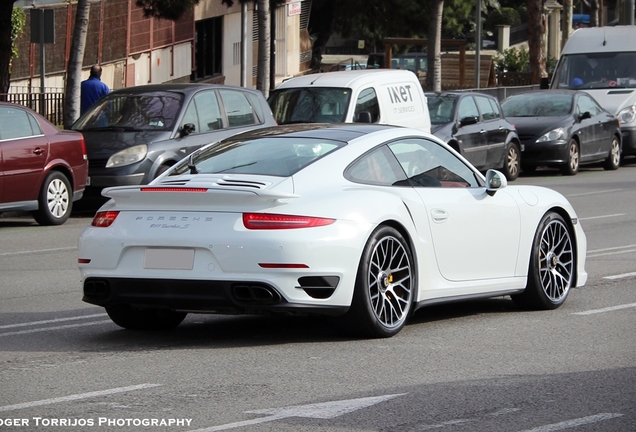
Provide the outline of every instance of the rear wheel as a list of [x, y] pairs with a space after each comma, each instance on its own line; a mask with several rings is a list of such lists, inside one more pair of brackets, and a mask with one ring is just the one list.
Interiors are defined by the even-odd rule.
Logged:
[[162, 309], [136, 309], [128, 305], [116, 305], [105, 307], [107, 313], [113, 322], [121, 327], [131, 330], [169, 330], [177, 327], [185, 318], [188, 313]]
[[532, 248], [529, 266], [527, 286], [523, 292], [512, 296], [513, 301], [520, 307], [527, 309], [538, 309], [545, 310], [558, 308], [565, 300], [574, 281], [575, 262], [572, 235], [564, 219], [557, 213], [549, 212], [543, 218], [536, 232]]
[[60, 172], [56, 171], [51, 171], [46, 177], [38, 196], [38, 209], [32, 213], [35, 220], [42, 225], [60, 225], [67, 221], [71, 213], [73, 202], [72, 191], [70, 183], [66, 176]]
[[353, 326], [356, 333], [371, 337], [390, 337], [398, 333], [403, 327], [412, 311], [416, 284], [415, 269], [411, 251], [408, 244], [402, 235], [392, 227], [380, 226], [370, 237], [364, 250], [359, 266], [351, 308], [349, 312], [349, 324]]
[[616, 170], [619, 168], [621, 160], [620, 149], [620, 145], [617, 136], [613, 136], [612, 141], [610, 147], [610, 152], [604, 164], [604, 170]]
[[574, 175], [578, 172], [580, 159], [580, 153], [578, 144], [576, 140], [571, 139], [568, 145], [568, 152], [567, 163], [561, 167], [561, 170], [564, 175]]
[[520, 154], [518, 146], [512, 141], [509, 146], [505, 156], [504, 167], [504, 174], [509, 181], [513, 181], [519, 176], [520, 170]]

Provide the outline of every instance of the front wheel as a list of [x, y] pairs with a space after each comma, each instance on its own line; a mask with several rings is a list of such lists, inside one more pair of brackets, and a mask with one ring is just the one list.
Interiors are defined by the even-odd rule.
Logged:
[[575, 257], [571, 232], [564, 219], [558, 213], [550, 212], [544, 216], [539, 225], [533, 243], [529, 265], [527, 285], [522, 293], [512, 296], [512, 300], [520, 307], [526, 309], [537, 309], [544, 310], [555, 309], [562, 305], [565, 300], [574, 281]]
[[579, 147], [577, 141], [573, 139], [571, 139], [568, 145], [568, 153], [567, 160], [566, 164], [562, 166], [561, 170], [564, 175], [576, 175], [579, 169], [580, 155]]
[[38, 209], [32, 213], [35, 220], [42, 225], [60, 225], [67, 221], [71, 214], [73, 202], [72, 197], [72, 191], [70, 183], [66, 176], [60, 172], [56, 171], [51, 171], [44, 180], [38, 198]]
[[614, 135], [611, 142], [609, 155], [604, 164], [604, 170], [616, 170], [619, 168], [621, 160], [621, 155], [620, 146], [618, 138]]
[[107, 313], [113, 322], [119, 326], [131, 330], [170, 330], [177, 327], [185, 318], [188, 313], [161, 309], [136, 309], [128, 305], [116, 305], [105, 307]]
[[505, 156], [504, 167], [504, 174], [508, 181], [512, 181], [516, 179], [519, 175], [520, 171], [520, 154], [519, 147], [512, 141], [509, 146]]
[[350, 323], [360, 334], [371, 337], [391, 337], [398, 333], [404, 326], [412, 310], [416, 284], [415, 268], [410, 247], [404, 238], [396, 229], [386, 226], [381, 226], [375, 230], [367, 242], [359, 265], [351, 308], [349, 312]]

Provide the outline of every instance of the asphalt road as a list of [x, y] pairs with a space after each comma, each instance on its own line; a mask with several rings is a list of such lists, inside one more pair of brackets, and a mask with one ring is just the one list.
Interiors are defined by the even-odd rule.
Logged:
[[0, 219], [0, 431], [222, 431], [508, 431], [512, 432], [585, 431], [636, 432], [636, 165], [632, 162], [613, 173], [587, 167], [574, 177], [562, 177], [555, 171], [541, 171], [518, 179], [515, 183], [544, 185], [562, 192], [575, 206], [588, 238], [587, 287], [573, 290], [565, 304], [553, 312], [520, 312], [507, 297], [481, 301], [420, 308], [399, 336], [386, 340], [347, 339], [328, 319], [315, 318], [190, 315], [175, 331], [164, 333], [127, 332], [112, 324], [101, 308], [82, 303], [76, 251], [78, 235], [91, 220], [88, 215], [74, 217], [61, 227], [40, 227], [27, 217], [12, 215]]

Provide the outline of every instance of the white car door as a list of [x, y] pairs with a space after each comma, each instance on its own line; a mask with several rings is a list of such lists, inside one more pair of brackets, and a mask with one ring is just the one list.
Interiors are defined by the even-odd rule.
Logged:
[[421, 198], [428, 214], [429, 224], [438, 267], [443, 277], [451, 281], [462, 281], [514, 277], [520, 236], [520, 217], [517, 203], [504, 189], [491, 196], [468, 166], [445, 148], [435, 142], [417, 138], [391, 143], [389, 146], [407, 174], [411, 183]]

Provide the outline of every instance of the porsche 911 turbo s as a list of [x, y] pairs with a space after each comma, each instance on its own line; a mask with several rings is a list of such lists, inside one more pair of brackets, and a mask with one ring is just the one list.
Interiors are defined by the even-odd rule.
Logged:
[[279, 313], [341, 315], [344, 328], [369, 337], [391, 337], [399, 332], [416, 309], [434, 303], [510, 295], [519, 307], [531, 309], [554, 309], [563, 304], [571, 288], [585, 285], [586, 238], [574, 209], [562, 195], [548, 188], [508, 185], [504, 175], [492, 169], [483, 175], [443, 141], [420, 130], [368, 124], [302, 124], [251, 131], [202, 148], [147, 185], [114, 187], [103, 191], [109, 199], [80, 237], [78, 263], [82, 278], [83, 301], [104, 307], [115, 324], [128, 329], [170, 329], [179, 325], [188, 313]]

